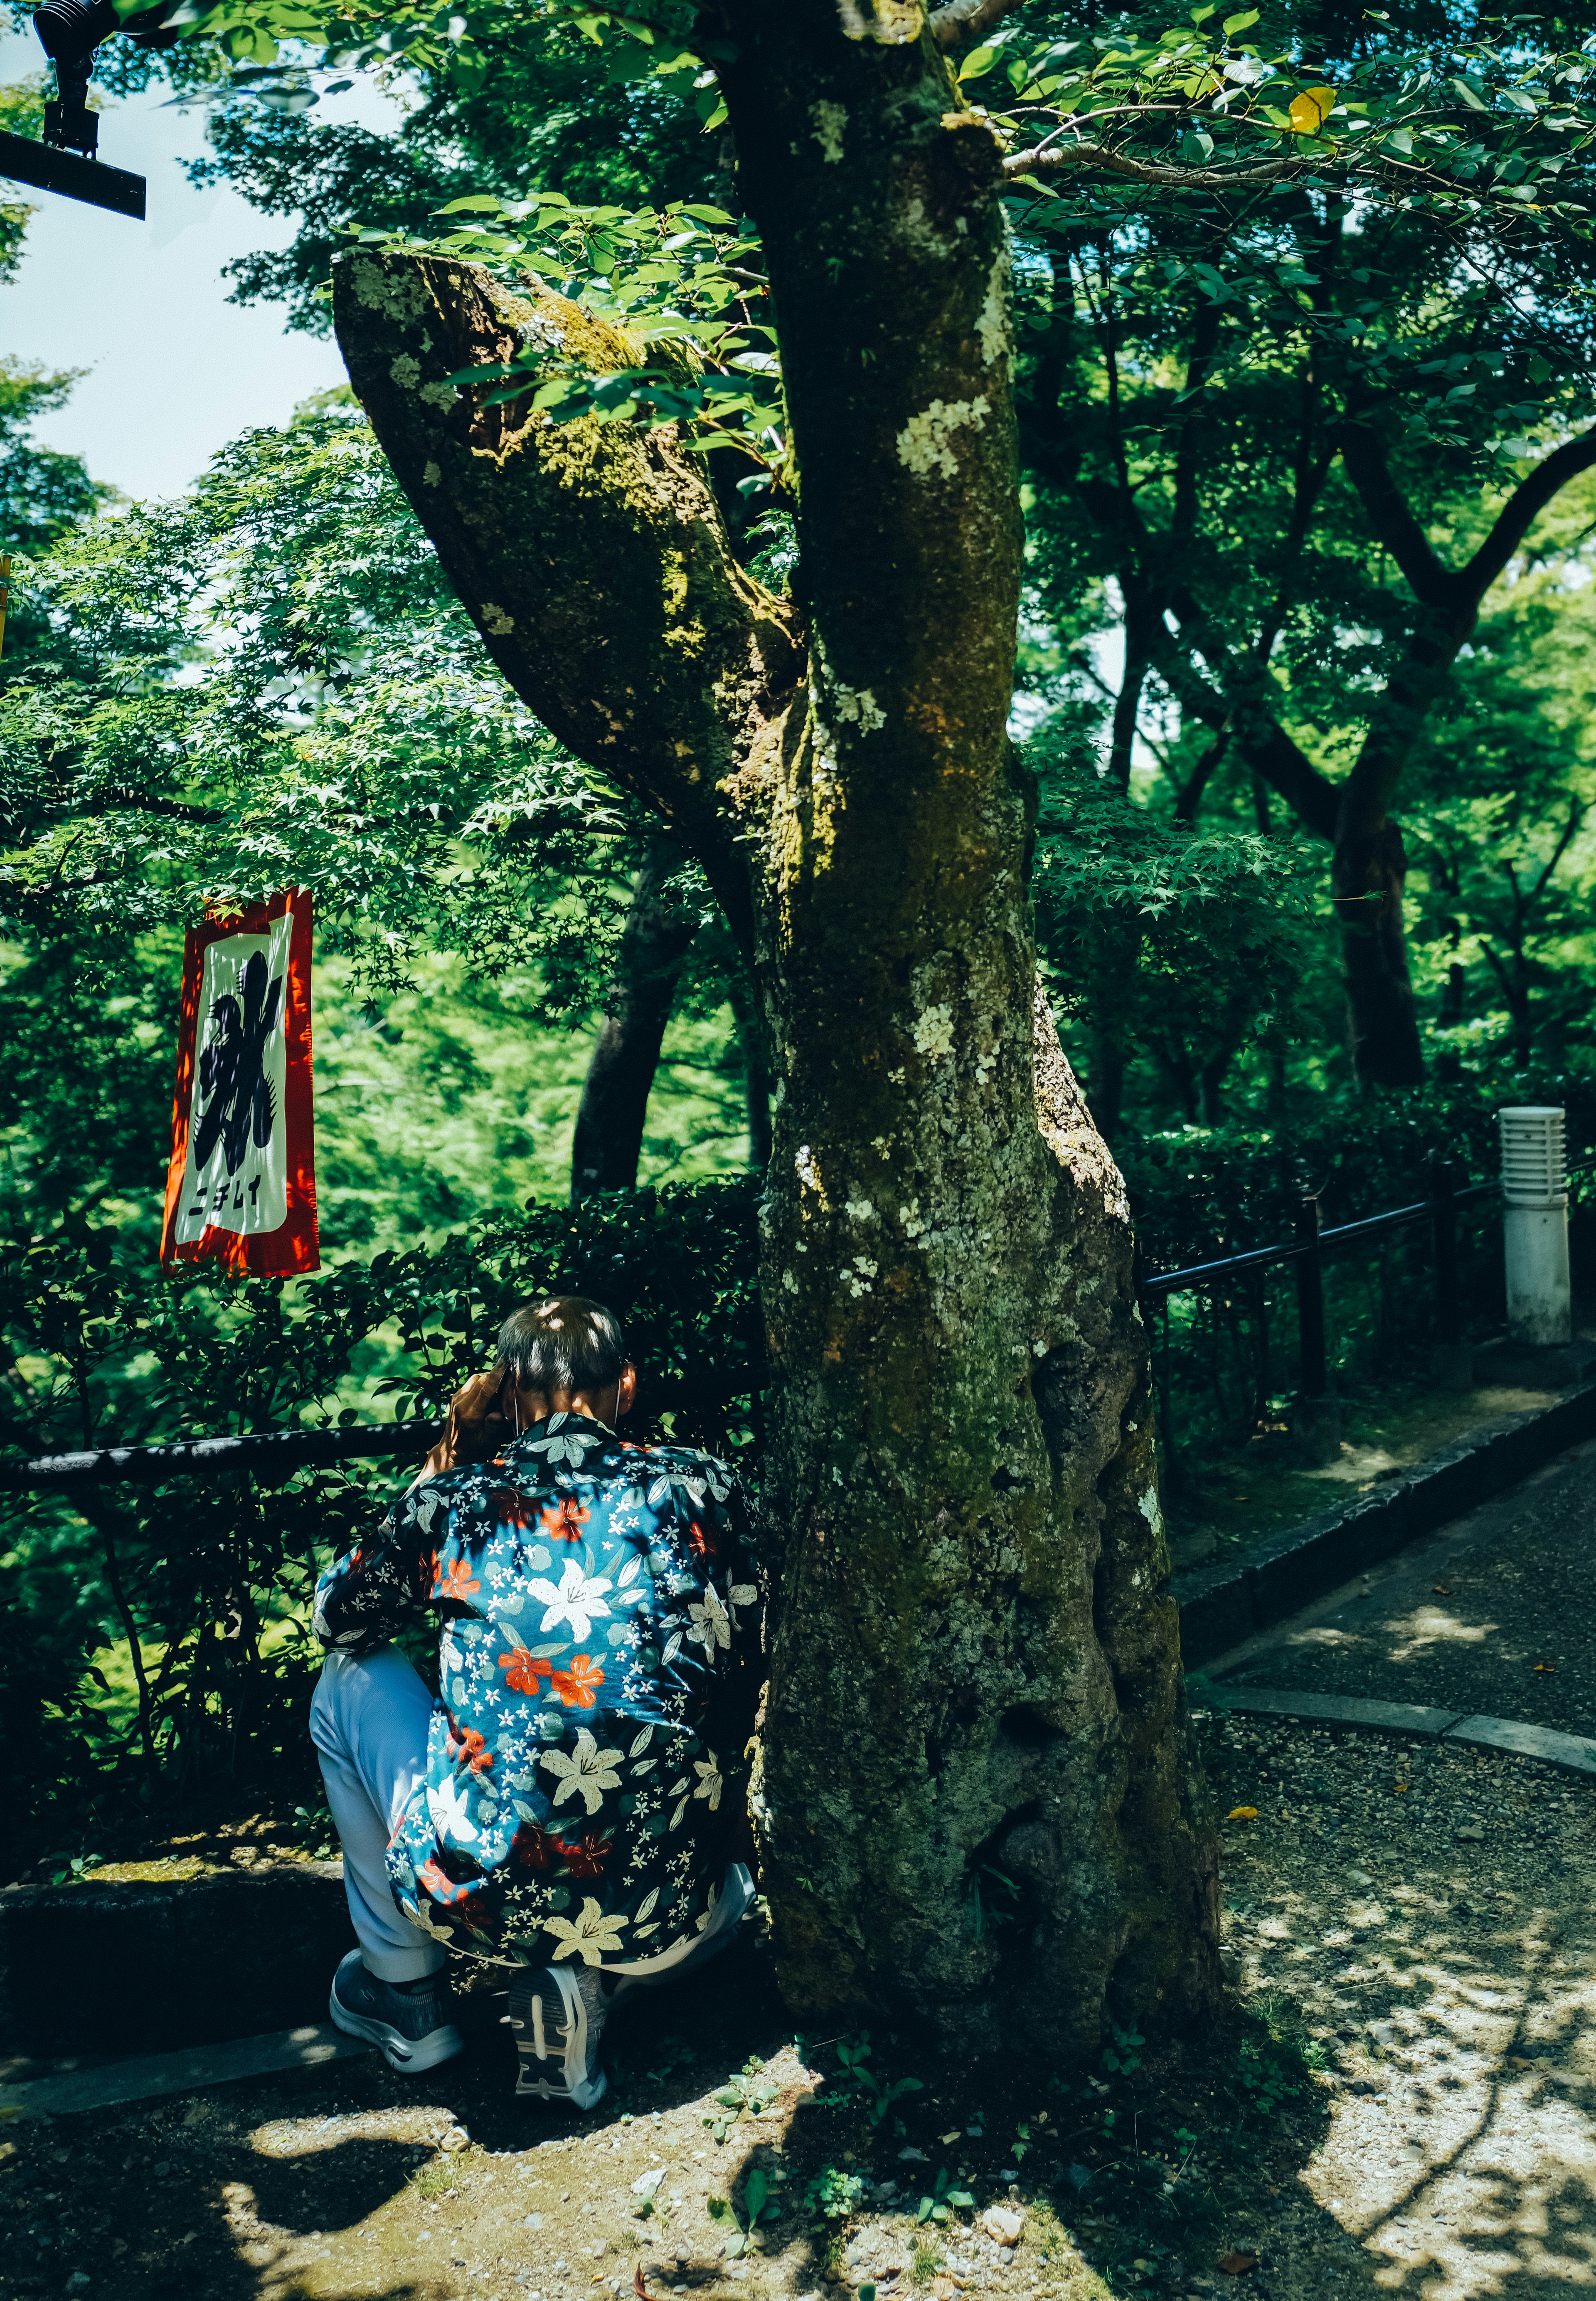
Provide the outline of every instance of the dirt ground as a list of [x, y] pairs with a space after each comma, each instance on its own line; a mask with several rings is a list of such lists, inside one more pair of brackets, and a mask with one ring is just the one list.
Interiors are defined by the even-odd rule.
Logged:
[[464, 2057], [412, 2082], [370, 2058], [97, 2115], [12, 2122], [0, 2143], [0, 2295], [108, 2296], [118, 2301], [600, 2301], [643, 2290], [718, 2301], [1035, 2296], [1258, 2294], [1266, 2301], [1391, 2292], [1444, 2301], [1478, 2296], [1558, 2297], [1596, 2281], [1596, 1918], [1591, 1912], [1596, 1791], [1533, 1762], [1223, 1717], [1202, 1721], [1217, 1810], [1258, 1809], [1225, 1825], [1226, 1949], [1235, 2002], [1218, 2033], [1164, 2046], [1117, 2030], [1098, 2070], [936, 2069], [907, 2036], [859, 2038], [793, 2038], [756, 1927], [697, 1983], [655, 1995], [606, 2037], [612, 2094], [584, 2121], [512, 2098], [514, 2054], [491, 1996], [469, 2001], [478, 2023]]

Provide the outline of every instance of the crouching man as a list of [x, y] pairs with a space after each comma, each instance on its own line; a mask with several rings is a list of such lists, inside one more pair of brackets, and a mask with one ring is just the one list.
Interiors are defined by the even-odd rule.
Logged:
[[[753, 1895], [748, 1870], [736, 1859], [760, 1673], [757, 1609], [740, 1497], [724, 1465], [688, 1447], [629, 1445], [615, 1435], [637, 1388], [616, 1318], [596, 1301], [563, 1296], [517, 1309], [501, 1329], [495, 1368], [457, 1393], [444, 1437], [376, 1536], [330, 1567], [317, 1590], [314, 1631], [328, 1651], [310, 1721], [344, 1858], [347, 1900], [360, 1948], [345, 1957], [331, 1985], [330, 2018], [345, 2031], [373, 2040], [395, 2069], [419, 2073], [462, 2049], [438, 1997], [446, 1946], [513, 1966], [509, 2014], [520, 2056], [518, 2091], [590, 2108], [607, 2085], [597, 2052], [607, 2009], [620, 1989], [677, 1974], [723, 1946]], [[438, 1616], [438, 1699], [389, 1638], [429, 1608]]]

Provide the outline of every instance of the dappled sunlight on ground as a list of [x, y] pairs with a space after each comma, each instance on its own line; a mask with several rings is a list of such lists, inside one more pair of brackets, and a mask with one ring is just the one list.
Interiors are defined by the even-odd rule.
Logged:
[[1386, 1658], [1394, 1662], [1407, 1661], [1428, 1647], [1443, 1643], [1480, 1644], [1498, 1628], [1498, 1623], [1466, 1624], [1451, 1612], [1430, 1604], [1420, 1604], [1405, 1615], [1388, 1621], [1383, 1627], [1391, 1642]]
[[[1226, 1874], [1230, 1933], [1251, 1996], [1288, 1998], [1322, 2051], [1339, 2097], [1328, 2132], [1299, 2176], [1305, 2196], [1358, 2240], [1377, 2289], [1442, 2301], [1500, 2295], [1544, 2296], [1596, 2285], [1596, 1913], [1592, 1908], [1596, 1793], [1527, 1760], [1483, 1767], [1475, 1753], [1291, 1728], [1257, 1732], [1238, 1719], [1221, 1730], [1227, 1794], [1258, 1804], [1258, 1824], [1233, 1827]], [[1307, 2294], [1322, 2289], [1305, 2265], [1286, 2289]], [[1550, 1842], [1533, 1809], [1542, 1801], [1556, 1819]], [[1341, 1818], [1361, 1808], [1355, 1832]]]

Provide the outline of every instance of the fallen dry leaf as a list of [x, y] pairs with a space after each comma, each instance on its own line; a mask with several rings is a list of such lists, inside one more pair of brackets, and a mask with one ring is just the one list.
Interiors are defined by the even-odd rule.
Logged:
[[642, 2264], [639, 2263], [634, 2271], [634, 2292], [639, 2297], [639, 2301], [653, 2301], [653, 2297], [649, 2296], [645, 2282]]
[[1241, 1805], [1232, 1810], [1225, 1817], [1226, 1821], [1249, 1821], [1258, 1818], [1258, 1810], [1255, 1806]]
[[1222, 2271], [1230, 2275], [1238, 2277], [1249, 2272], [1257, 2267], [1258, 2255], [1253, 2252], [1233, 2251], [1220, 2256], [1217, 2264]]
[[1438, 1585], [1433, 1586], [1433, 1594], [1447, 1595], [1452, 1594], [1450, 1586]]
[[1539, 1662], [1533, 1666], [1534, 1672], [1538, 1674], [1556, 1674], [1556, 1666], [1543, 1662]]

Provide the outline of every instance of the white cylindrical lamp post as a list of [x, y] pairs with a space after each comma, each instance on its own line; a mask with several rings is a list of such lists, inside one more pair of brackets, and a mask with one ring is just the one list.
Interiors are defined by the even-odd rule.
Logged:
[[1501, 1144], [1507, 1318], [1509, 1341], [1538, 1349], [1567, 1346], [1572, 1339], [1572, 1308], [1567, 1234], [1564, 1110], [1555, 1106], [1503, 1108], [1498, 1114]]

